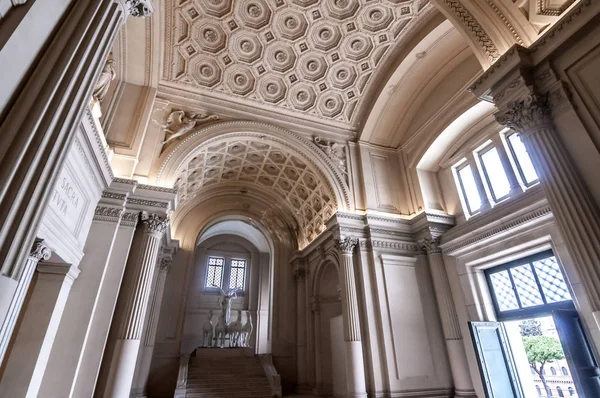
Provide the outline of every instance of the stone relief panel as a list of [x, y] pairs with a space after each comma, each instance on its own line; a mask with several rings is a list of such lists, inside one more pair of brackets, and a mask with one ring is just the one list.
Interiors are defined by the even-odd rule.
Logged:
[[229, 95], [252, 106], [261, 104], [273, 111], [277, 110], [335, 121], [346, 127], [353, 127], [357, 124], [355, 112], [371, 79], [374, 69], [385, 62], [390, 49], [416, 24], [426, 8], [432, 7], [427, 0], [345, 0], [315, 1], [254, 0], [234, 2], [230, 0], [166, 0], [165, 55], [163, 82], [170, 86], [225, 98]]
[[283, 147], [267, 140], [258, 140], [247, 137], [212, 142], [197, 149], [182, 165], [178, 170], [175, 185], [182, 203], [200, 193], [204, 187], [214, 186], [215, 184], [235, 182], [254, 185], [263, 190], [267, 190], [281, 199], [295, 214], [309, 242], [324, 229], [324, 224], [334, 213], [337, 209], [335, 196], [331, 188], [315, 167]]

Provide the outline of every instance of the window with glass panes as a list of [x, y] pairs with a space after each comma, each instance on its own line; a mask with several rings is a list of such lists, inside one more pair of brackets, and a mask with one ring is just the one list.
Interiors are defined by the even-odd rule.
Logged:
[[246, 260], [240, 259], [232, 259], [231, 262], [229, 282], [229, 289], [237, 289], [244, 290], [245, 283], [246, 265]]
[[465, 162], [465, 163], [456, 167], [456, 174], [461, 191], [463, 199], [467, 208], [469, 215], [472, 215], [477, 213], [481, 207], [482, 202], [475, 180], [471, 166]]
[[537, 315], [549, 314], [556, 309], [574, 309], [572, 299], [564, 277], [556, 258], [551, 250], [541, 253], [486, 270], [485, 274], [499, 321]]
[[478, 155], [480, 160], [483, 173], [494, 202], [498, 202], [507, 197], [510, 192], [510, 184], [507, 176], [501, 161], [500, 156], [496, 147], [491, 145], [480, 151]]
[[526, 186], [530, 186], [534, 184], [538, 181], [538, 177], [533, 165], [530, 157], [518, 133], [512, 133], [506, 136], [506, 140], [508, 144], [510, 152], [514, 160], [518, 170], [517, 171], [523, 182]]
[[208, 259], [208, 265], [207, 276], [206, 280], [205, 287], [212, 288], [218, 287], [218, 288], [222, 287], [223, 274], [225, 259], [221, 257], [214, 257], [210, 256]]

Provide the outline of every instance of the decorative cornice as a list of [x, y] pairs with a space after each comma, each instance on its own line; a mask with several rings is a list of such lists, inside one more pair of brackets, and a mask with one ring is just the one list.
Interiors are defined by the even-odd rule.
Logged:
[[165, 187], [155, 186], [154, 185], [138, 184], [137, 189], [149, 190], [151, 191], [169, 193], [173, 194], [177, 194], [177, 189]]
[[162, 235], [166, 230], [168, 226], [169, 222], [168, 217], [163, 217], [158, 215], [154, 213], [151, 214], [145, 211], [140, 213], [140, 219], [143, 224], [144, 230], [146, 233], [157, 234]]
[[109, 191], [103, 191], [102, 196], [102, 198], [110, 199], [114, 199], [124, 201], [126, 200], [128, 195]]
[[392, 241], [374, 240], [364, 240], [366, 241], [361, 240], [361, 247], [365, 247], [365, 248], [369, 249], [369, 243], [372, 248], [391, 249], [399, 251], [409, 252], [414, 253], [419, 251], [417, 244], [405, 243]]
[[102, 162], [104, 163], [104, 167], [109, 175], [110, 179], [114, 179], [114, 175], [108, 159], [104, 145], [100, 137], [100, 133], [96, 127], [96, 123], [92, 114], [90, 110], [86, 108], [86, 115], [88, 119], [89, 123], [94, 133], [94, 137], [100, 153], [102, 158]]
[[50, 259], [53, 249], [46, 244], [43, 239], [36, 238], [29, 254], [29, 258], [37, 262], [46, 260]]
[[459, 250], [477, 243], [478, 242], [496, 235], [518, 227], [531, 221], [551, 214], [550, 206], [546, 205], [511, 221], [502, 224], [497, 227], [487, 231], [485, 231], [469, 239], [462, 241], [451, 246], [447, 246], [447, 243], [442, 243], [442, 251], [445, 253], [451, 254]]
[[117, 183], [133, 185], [138, 185], [138, 182], [135, 180], [123, 178], [114, 177], [116, 178], [113, 178], [113, 182]]
[[122, 207], [116, 207], [102, 206], [98, 205], [95, 209], [93, 220], [96, 221], [119, 222], [121, 218], [122, 213], [124, 211]]
[[335, 245], [338, 250], [342, 253], [348, 255], [352, 255], [353, 252], [356, 246], [357, 246], [359, 242], [358, 238], [352, 237], [345, 237], [341, 238], [335, 239]]

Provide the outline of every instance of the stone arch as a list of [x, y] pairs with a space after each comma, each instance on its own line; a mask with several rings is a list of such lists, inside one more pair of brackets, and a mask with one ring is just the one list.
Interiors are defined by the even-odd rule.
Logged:
[[271, 197], [271, 203], [287, 210], [296, 220], [303, 239], [299, 242], [302, 247], [324, 230], [324, 224], [336, 211], [353, 208], [348, 186], [343, 173], [321, 149], [301, 136], [269, 124], [245, 121], [230, 121], [210, 125], [190, 133], [187, 137], [170, 147], [161, 157], [151, 179], [158, 185], [174, 185], [179, 191], [181, 201], [184, 207], [189, 200], [204, 195], [212, 186], [227, 189], [238, 189], [237, 193], [260, 192]]

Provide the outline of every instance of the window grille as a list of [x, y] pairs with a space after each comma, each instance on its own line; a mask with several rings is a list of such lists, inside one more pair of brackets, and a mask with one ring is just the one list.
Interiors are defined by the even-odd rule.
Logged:
[[229, 289], [237, 289], [244, 290], [245, 282], [246, 265], [246, 261], [242, 259], [231, 259], [231, 266], [229, 282]]
[[499, 321], [522, 318], [529, 316], [548, 315], [555, 309], [573, 309], [574, 307], [566, 282], [556, 258], [550, 250], [539, 254], [511, 262], [507, 264], [492, 268], [485, 271], [486, 278]]
[[224, 262], [225, 262], [224, 258], [218, 257], [208, 257], [208, 268], [206, 282], [205, 287], [210, 288], [222, 288], [223, 272]]

